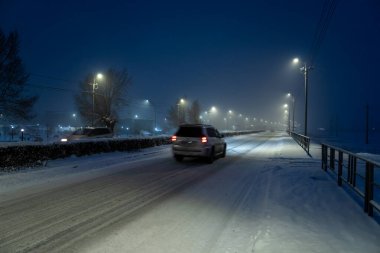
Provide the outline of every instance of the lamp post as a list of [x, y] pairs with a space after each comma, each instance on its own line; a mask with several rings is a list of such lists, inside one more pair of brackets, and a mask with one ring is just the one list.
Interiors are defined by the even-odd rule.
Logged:
[[153, 109], [154, 113], [154, 132], [158, 131], [157, 130], [157, 119], [156, 108], [155, 106], [150, 100], [146, 99], [145, 102], [147, 105], [151, 105]]
[[210, 110], [210, 122], [211, 124], [215, 124], [216, 123], [212, 121], [211, 118], [214, 113], [214, 116], [217, 112], [217, 108], [214, 106], [212, 106]]
[[14, 127], [15, 126], [11, 125], [11, 141], [13, 141], [14, 135]]
[[290, 97], [291, 97], [292, 101], [292, 132], [294, 132], [295, 128], [294, 130], [295, 126], [295, 99], [294, 95], [293, 95], [290, 93], [288, 93], [287, 96]]
[[284, 106], [285, 110], [286, 108], [285, 113], [287, 116], [287, 122], [288, 120], [287, 125], [288, 125], [287, 129], [290, 134], [290, 109], [288, 105], [289, 104], [284, 104]]
[[21, 141], [25, 140], [24, 139], [24, 132], [25, 130], [23, 128], [19, 131], [21, 131]]
[[185, 104], [186, 100], [185, 102], [185, 99], [181, 98], [178, 103], [177, 105], [178, 109], [177, 114], [178, 121], [178, 125], [182, 124], [181, 123], [180, 114], [180, 106]]
[[[310, 65], [309, 67], [305, 61], [303, 68], [302, 66], [300, 69], [301, 71], [304, 75], [305, 96], [305, 110], [304, 129], [304, 135], [307, 136], [307, 131], [308, 113], [308, 76], [309, 72], [312, 68]], [[298, 64], [299, 63], [299, 59], [298, 58], [294, 58], [293, 61], [294, 64]]]
[[99, 88], [98, 87], [98, 84], [96, 82], [97, 78], [99, 80], [103, 78], [103, 75], [100, 73], [98, 73], [94, 78], [92, 85], [92, 110], [91, 125], [94, 126], [95, 107], [95, 89]]

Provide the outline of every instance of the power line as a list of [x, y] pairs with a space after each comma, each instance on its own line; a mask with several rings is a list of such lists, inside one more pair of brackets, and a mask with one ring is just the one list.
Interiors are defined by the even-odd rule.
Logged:
[[323, 41], [326, 35], [328, 27], [331, 22], [332, 18], [334, 14], [339, 0], [325, 0], [323, 6], [319, 20], [317, 26], [314, 36], [313, 42], [309, 53], [309, 65], [312, 66], [318, 54], [321, 47]]

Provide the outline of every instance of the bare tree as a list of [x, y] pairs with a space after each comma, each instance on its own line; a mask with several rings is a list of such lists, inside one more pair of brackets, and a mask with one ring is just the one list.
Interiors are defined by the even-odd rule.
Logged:
[[175, 127], [181, 124], [188, 123], [192, 123], [196, 124], [201, 123], [200, 118], [200, 110], [201, 112], [200, 105], [198, 101], [198, 100], [193, 101], [189, 109], [186, 109], [186, 106], [184, 106], [184, 103], [181, 103], [179, 98], [176, 104], [172, 106], [169, 108], [167, 116], [168, 122], [171, 127]]
[[80, 84], [80, 92], [75, 96], [75, 100], [79, 113], [86, 122], [88, 124], [93, 121], [95, 126], [103, 123], [113, 131], [115, 125], [119, 119], [119, 115], [118, 114], [121, 108], [127, 105], [127, 100], [126, 98], [127, 92], [131, 84], [131, 78], [126, 69], [121, 70], [109, 69], [105, 74], [103, 80], [96, 80], [94, 74], [89, 74]]
[[24, 90], [26, 86], [29, 75], [25, 71], [21, 58], [19, 56], [19, 38], [17, 32], [11, 32], [7, 37], [0, 28], [0, 113], [2, 117], [11, 120], [27, 120], [31, 119], [35, 116], [32, 111], [34, 105], [38, 98], [37, 96], [31, 96], [25, 95]]
[[188, 111], [188, 115], [189, 123], [197, 124], [201, 123], [200, 118], [201, 109], [198, 100], [194, 100], [196, 101], [193, 101]]
[[179, 124], [178, 110], [178, 106], [176, 104], [174, 107], [174, 105], [169, 108], [167, 116], [168, 123], [170, 127], [177, 127]]

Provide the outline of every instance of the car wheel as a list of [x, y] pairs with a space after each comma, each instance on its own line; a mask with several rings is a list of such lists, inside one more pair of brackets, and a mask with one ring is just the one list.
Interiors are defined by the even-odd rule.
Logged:
[[222, 155], [221, 156], [222, 158], [226, 157], [226, 144], [224, 144], [223, 151]]
[[179, 162], [183, 161], [183, 159], [184, 157], [180, 155], [174, 155], [175, 160]]
[[207, 162], [210, 164], [214, 162], [215, 158], [215, 151], [213, 146], [208, 157], [207, 158]]

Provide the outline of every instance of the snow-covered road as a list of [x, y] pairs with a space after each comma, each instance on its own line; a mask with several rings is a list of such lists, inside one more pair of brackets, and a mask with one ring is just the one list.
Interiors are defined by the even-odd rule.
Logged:
[[199, 160], [190, 159], [178, 164], [172, 159], [169, 147], [158, 147], [137, 153], [117, 153], [49, 162], [47, 167], [39, 170], [0, 175], [0, 252], [206, 252], [357, 252], [380, 253], [380, 226], [362, 212], [362, 208], [325, 173], [320, 168], [320, 159], [311, 158], [290, 138], [282, 133], [262, 133], [228, 138], [228, 153], [226, 158], [217, 160], [214, 164], [206, 164]]

